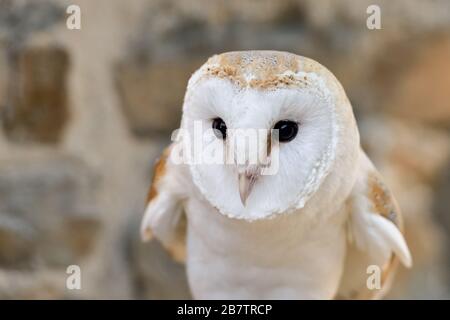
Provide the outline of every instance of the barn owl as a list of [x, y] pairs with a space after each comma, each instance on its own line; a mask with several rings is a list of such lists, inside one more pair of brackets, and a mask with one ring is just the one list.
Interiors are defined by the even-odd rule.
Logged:
[[[191, 76], [187, 86], [180, 129], [184, 134], [167, 148], [157, 163], [148, 198], [148, 203], [141, 225], [141, 235], [144, 240], [156, 238], [175, 260], [185, 263], [190, 289], [195, 299], [333, 299], [380, 298], [387, 291], [398, 262], [411, 267], [412, 259], [402, 233], [402, 219], [397, 203], [382, 178], [360, 146], [359, 134], [350, 103], [339, 81], [325, 67], [311, 59], [286, 52], [268, 51], [243, 51], [225, 53], [213, 56]], [[175, 160], [186, 137], [201, 133], [201, 141], [209, 143], [209, 149], [223, 149], [225, 155], [240, 153], [247, 148], [237, 150], [238, 129], [268, 129], [263, 146], [267, 151], [264, 161], [228, 161], [213, 163]], [[277, 171], [271, 174], [263, 174], [263, 170], [277, 157]], [[379, 274], [379, 283], [370, 284], [368, 278]], [[194, 129], [200, 123], [201, 130]]]

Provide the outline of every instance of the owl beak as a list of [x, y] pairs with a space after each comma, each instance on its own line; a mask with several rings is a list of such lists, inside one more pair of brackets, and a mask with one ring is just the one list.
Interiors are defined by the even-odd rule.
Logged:
[[241, 201], [244, 206], [246, 205], [246, 202], [252, 190], [257, 179], [258, 175], [256, 172], [251, 172], [246, 171], [238, 174], [239, 189], [240, 197]]

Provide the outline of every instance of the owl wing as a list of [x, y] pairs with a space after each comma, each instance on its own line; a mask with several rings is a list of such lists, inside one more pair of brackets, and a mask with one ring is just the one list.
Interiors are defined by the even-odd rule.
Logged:
[[[344, 272], [336, 298], [341, 299], [374, 299], [383, 297], [389, 288], [399, 261], [406, 267], [412, 266], [412, 260], [409, 250], [402, 233], [403, 225], [401, 213], [394, 197], [365, 153], [361, 151], [362, 155], [359, 179], [356, 183], [348, 202], [349, 215], [347, 223], [348, 246]], [[380, 274], [378, 283], [375, 277], [377, 272]]]
[[185, 247], [186, 231], [186, 217], [184, 212], [182, 203], [184, 198], [183, 179], [183, 172], [180, 170], [182, 165], [176, 165], [171, 161], [170, 153], [174, 147], [174, 144], [165, 149], [163, 153], [154, 166], [154, 173], [147, 199], [147, 205], [145, 213], [141, 223], [141, 238], [146, 241], [156, 238], [173, 258], [175, 260], [179, 262], [184, 262], [186, 253]]

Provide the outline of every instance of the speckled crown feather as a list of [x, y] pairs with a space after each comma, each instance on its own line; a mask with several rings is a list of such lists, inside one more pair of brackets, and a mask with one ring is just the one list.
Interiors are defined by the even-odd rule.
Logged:
[[267, 89], [281, 87], [304, 87], [309, 85], [309, 79], [307, 73], [314, 73], [322, 75], [326, 78], [331, 75], [327, 69], [313, 60], [290, 53], [286, 52], [272, 51], [238, 51], [219, 54], [212, 57], [201, 68], [203, 76], [212, 76], [229, 79], [239, 86], [244, 87]]

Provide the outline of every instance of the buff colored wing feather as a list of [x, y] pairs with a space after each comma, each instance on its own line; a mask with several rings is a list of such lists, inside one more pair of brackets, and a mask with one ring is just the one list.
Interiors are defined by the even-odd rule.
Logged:
[[[408, 268], [412, 265], [412, 259], [409, 250], [402, 233], [403, 227], [401, 212], [394, 197], [383, 181], [381, 177], [365, 154], [362, 155], [361, 177], [357, 182], [348, 203], [349, 216], [347, 225], [348, 243], [347, 255], [342, 279], [337, 298], [344, 299], [362, 299], [381, 298], [389, 288], [399, 261]], [[380, 287], [369, 287], [368, 280], [374, 269], [370, 265], [381, 270]]]
[[171, 147], [167, 147], [164, 151], [162, 155], [155, 164], [153, 177], [148, 194], [147, 202], [147, 207], [141, 223], [141, 238], [146, 241], [156, 238], [171, 256], [175, 260], [179, 262], [184, 262], [186, 254], [185, 242], [186, 236], [186, 218], [183, 210], [182, 203], [183, 197], [179, 191], [180, 187], [180, 174], [175, 166], [170, 161], [170, 156]]

